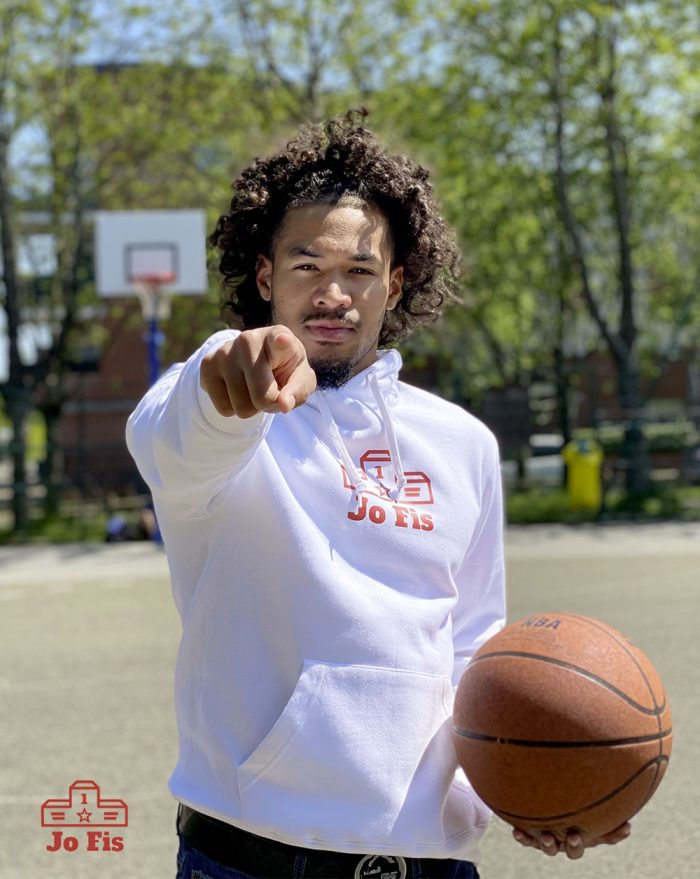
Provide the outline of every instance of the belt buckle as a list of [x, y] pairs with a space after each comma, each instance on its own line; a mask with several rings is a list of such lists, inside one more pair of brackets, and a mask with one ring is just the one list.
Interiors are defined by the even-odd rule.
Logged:
[[354, 879], [406, 879], [407, 875], [407, 867], [405, 859], [399, 856], [375, 855], [365, 855], [359, 862], [355, 870]]

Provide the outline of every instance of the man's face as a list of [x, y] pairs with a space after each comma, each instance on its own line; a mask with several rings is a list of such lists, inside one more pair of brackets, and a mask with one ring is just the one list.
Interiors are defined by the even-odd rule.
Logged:
[[381, 212], [372, 207], [351, 202], [334, 205], [319, 204], [292, 209], [286, 215], [277, 234], [272, 259], [261, 255], [256, 276], [260, 295], [271, 304], [273, 323], [287, 326], [304, 344], [310, 364], [317, 372], [320, 387], [337, 387], [353, 375], [370, 365], [376, 358], [378, 339], [386, 310], [394, 308], [400, 298], [403, 268], [392, 268], [392, 244], [388, 222]]

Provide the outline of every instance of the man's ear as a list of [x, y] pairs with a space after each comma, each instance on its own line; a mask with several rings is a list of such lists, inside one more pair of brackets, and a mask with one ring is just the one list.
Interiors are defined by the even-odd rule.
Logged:
[[401, 297], [404, 271], [402, 265], [391, 269], [389, 284], [389, 293], [386, 308], [388, 310], [393, 310], [398, 303]]
[[262, 299], [269, 302], [271, 299], [271, 282], [273, 265], [271, 259], [261, 254], [259, 254], [256, 263], [256, 281], [259, 292]]

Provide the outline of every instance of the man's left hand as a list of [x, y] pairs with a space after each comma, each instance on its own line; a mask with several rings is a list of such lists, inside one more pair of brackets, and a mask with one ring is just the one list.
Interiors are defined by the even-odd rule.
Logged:
[[514, 839], [524, 846], [537, 848], [551, 857], [563, 851], [571, 859], [578, 859], [582, 857], [586, 849], [602, 844], [613, 845], [618, 843], [630, 836], [631, 826], [628, 821], [615, 830], [602, 836], [594, 837], [575, 832], [568, 832], [564, 838], [551, 832], [517, 828], [513, 832]]

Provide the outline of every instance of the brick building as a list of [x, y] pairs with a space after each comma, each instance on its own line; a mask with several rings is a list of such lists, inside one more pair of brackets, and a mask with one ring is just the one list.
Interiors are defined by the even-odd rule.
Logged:
[[[68, 399], [63, 408], [57, 436], [67, 482], [86, 494], [101, 497], [106, 492], [125, 494], [144, 491], [145, 487], [126, 448], [124, 434], [127, 418], [148, 388], [148, 351], [145, 339], [145, 326], [137, 299], [114, 299], [102, 307], [101, 316], [96, 318], [106, 329], [106, 342], [91, 362], [89, 357], [81, 369], [78, 363], [67, 381]], [[208, 334], [220, 327], [216, 320], [216, 309], [204, 297], [182, 297], [173, 303], [173, 318], [164, 324], [165, 344], [161, 353], [161, 364], [165, 368], [171, 363], [185, 359]]]
[[114, 309], [106, 310], [100, 321], [106, 326], [108, 337], [104, 348], [94, 360], [89, 353], [82, 365], [78, 364], [67, 380], [68, 400], [63, 407], [57, 437], [67, 482], [85, 493], [100, 496], [106, 491], [130, 492], [141, 488], [140, 480], [125, 445], [124, 434], [127, 417], [148, 387], [147, 349], [143, 337], [144, 331], [137, 302], [127, 304], [124, 315], [116, 316]]

